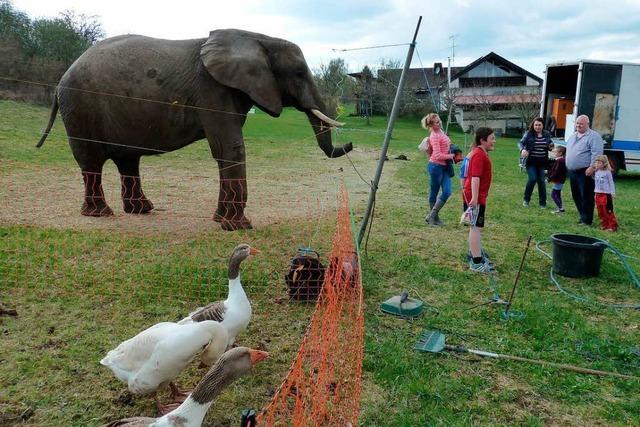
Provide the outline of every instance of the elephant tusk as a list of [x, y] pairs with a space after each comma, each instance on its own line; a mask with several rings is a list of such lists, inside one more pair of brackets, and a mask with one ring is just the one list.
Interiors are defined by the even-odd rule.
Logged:
[[339, 122], [332, 119], [328, 117], [318, 110], [316, 109], [312, 109], [311, 111], [317, 118], [326, 123], [332, 126], [341, 127], [345, 125], [345, 123]]

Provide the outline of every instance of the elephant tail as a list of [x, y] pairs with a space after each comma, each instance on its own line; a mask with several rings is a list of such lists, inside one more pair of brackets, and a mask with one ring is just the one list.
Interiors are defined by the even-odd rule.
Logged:
[[40, 148], [44, 143], [51, 130], [53, 125], [59, 108], [58, 101], [57, 90], [54, 96], [52, 109], [51, 109], [49, 121], [45, 130], [44, 131], [42, 136], [36, 146], [36, 148]]

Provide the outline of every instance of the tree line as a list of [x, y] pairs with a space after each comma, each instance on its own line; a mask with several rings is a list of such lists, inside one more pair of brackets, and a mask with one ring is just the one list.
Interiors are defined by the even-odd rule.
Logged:
[[[0, 98], [9, 98], [40, 102], [50, 102], [53, 89], [50, 85], [55, 85], [67, 68], [89, 47], [106, 36], [101, 24], [96, 16], [79, 15], [69, 10], [61, 12], [57, 17], [32, 19], [25, 13], [15, 9], [10, 0], [0, 0]], [[24, 82], [39, 82], [39, 85]]]
[[[343, 58], [330, 59], [329, 64], [321, 64], [314, 72], [314, 78], [323, 97], [329, 113], [335, 116], [347, 113], [368, 118], [375, 115], [389, 116], [392, 108], [400, 75], [398, 71], [403, 67], [399, 61], [388, 59], [382, 59], [377, 67], [364, 66], [362, 71], [357, 73], [349, 73]], [[434, 109], [430, 98], [420, 97], [412, 90], [405, 87], [400, 101], [399, 112], [400, 116], [421, 116]]]
[[[67, 9], [54, 18], [31, 18], [25, 13], [15, 9], [10, 0], [0, 0], [0, 98], [23, 100], [42, 103], [50, 103], [55, 86], [68, 67], [87, 49], [106, 36], [98, 17], [79, 14]], [[344, 59], [332, 59], [327, 65], [322, 64], [314, 72], [314, 78], [324, 99], [329, 114], [335, 116], [346, 114], [353, 114], [365, 117], [390, 114], [399, 76], [377, 72], [381, 70], [396, 70], [402, 67], [399, 61], [382, 59], [378, 67], [365, 66], [356, 77], [349, 75]], [[430, 101], [416, 96], [413, 91], [405, 89], [400, 107], [400, 115], [420, 115], [433, 110]]]

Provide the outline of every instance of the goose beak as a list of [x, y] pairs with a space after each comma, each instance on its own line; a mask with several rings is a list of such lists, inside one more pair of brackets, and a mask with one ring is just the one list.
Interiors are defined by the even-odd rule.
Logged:
[[250, 250], [250, 255], [255, 255], [261, 252], [257, 249], [253, 247], [251, 247]]
[[255, 365], [265, 359], [269, 356], [269, 353], [264, 351], [256, 350], [250, 350], [250, 356], [252, 365]]

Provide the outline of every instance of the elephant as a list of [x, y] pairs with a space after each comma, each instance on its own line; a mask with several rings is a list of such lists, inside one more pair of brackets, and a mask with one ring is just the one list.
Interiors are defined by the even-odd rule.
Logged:
[[108, 216], [114, 214], [105, 199], [102, 187], [102, 167], [109, 158], [116, 164], [121, 177], [123, 208], [126, 213], [147, 213], [155, 207], [142, 190], [139, 169], [141, 156], [154, 155], [179, 149], [200, 139], [207, 139], [213, 158], [217, 161], [220, 181], [218, 203], [213, 217], [225, 231], [252, 228], [251, 222], [244, 214], [248, 196], [246, 182], [245, 149], [242, 129], [250, 109], [255, 106], [271, 116], [278, 118], [284, 107], [294, 107], [306, 114], [321, 150], [330, 158], [337, 158], [353, 150], [350, 142], [339, 147], [333, 146], [330, 128], [343, 125], [327, 116], [325, 106], [300, 48], [292, 42], [238, 29], [211, 30], [208, 38], [185, 40], [166, 40], [137, 35], [122, 35], [103, 40], [91, 47], [72, 64], [62, 77], [56, 89], [48, 124], [36, 147], [41, 147], [52, 127], [58, 111], [64, 124], [72, 153], [82, 172], [85, 190], [81, 214], [89, 216]]

